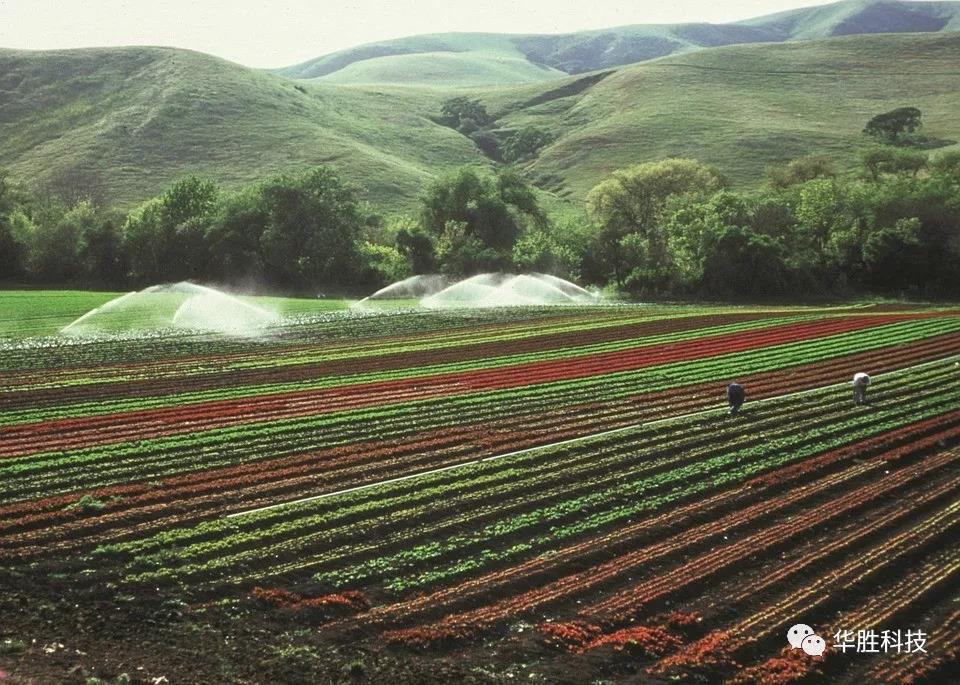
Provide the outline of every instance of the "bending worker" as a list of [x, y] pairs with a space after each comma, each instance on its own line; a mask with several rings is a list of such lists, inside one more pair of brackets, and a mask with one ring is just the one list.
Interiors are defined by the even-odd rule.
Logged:
[[871, 382], [868, 374], [861, 372], [859, 372], [854, 375], [852, 383], [853, 389], [854, 402], [856, 406], [860, 406], [866, 402], [867, 389]]
[[727, 385], [727, 396], [730, 408], [730, 415], [736, 415], [739, 411], [745, 400], [745, 389], [739, 384], [734, 382]]

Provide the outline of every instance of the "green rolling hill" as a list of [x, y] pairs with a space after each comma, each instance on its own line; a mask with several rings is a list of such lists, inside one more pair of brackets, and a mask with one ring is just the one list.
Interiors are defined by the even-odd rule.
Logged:
[[[521, 84], [451, 88], [443, 86], [342, 85], [325, 80], [295, 81], [194, 52], [165, 48], [126, 48], [36, 52], [0, 50], [0, 166], [41, 188], [68, 189], [125, 209], [161, 191], [174, 179], [193, 172], [232, 186], [255, 182], [273, 173], [329, 163], [364, 190], [364, 198], [388, 212], [412, 208], [426, 183], [459, 165], [493, 165], [469, 138], [435, 121], [444, 98], [459, 94], [481, 99], [496, 120], [491, 129], [501, 138], [528, 124], [549, 130], [555, 139], [519, 168], [557, 201], [578, 201], [612, 170], [634, 163], [679, 155], [714, 163], [739, 187], [761, 182], [766, 167], [808, 153], [825, 152], [851, 165], [864, 141], [860, 131], [869, 116], [900, 106], [915, 105], [923, 109], [926, 133], [939, 138], [960, 140], [960, 32], [937, 32], [896, 35], [862, 35], [815, 40], [719, 47], [686, 52], [636, 64], [573, 75], [550, 73]], [[768, 21], [797, 28], [796, 13], [784, 13]], [[374, 60], [344, 67], [343, 71], [369, 69]]]
[[350, 84], [391, 83], [401, 85], [423, 85], [449, 87], [527, 83], [564, 78], [568, 74], [563, 70], [532, 61], [517, 45], [514, 37], [502, 34], [463, 33], [421, 36], [365, 45], [325, 56], [300, 65], [273, 72], [288, 78]]
[[483, 99], [501, 127], [509, 129], [533, 124], [555, 132], [559, 137], [523, 167], [527, 175], [563, 195], [579, 198], [612, 170], [634, 163], [672, 156], [692, 157], [716, 165], [737, 186], [759, 182], [766, 167], [809, 153], [827, 153], [852, 166], [858, 152], [867, 143], [860, 131], [872, 115], [900, 106], [913, 105], [923, 110], [925, 134], [944, 139], [960, 141], [960, 33], [844, 37], [806, 42], [725, 47], [685, 54], [544, 86], [486, 92]]
[[272, 173], [326, 163], [336, 165], [347, 179], [368, 190], [368, 200], [391, 207], [408, 204], [437, 172], [457, 165], [487, 162], [468, 139], [430, 120], [427, 115], [439, 111], [441, 96], [428, 91], [370, 90], [299, 84], [203, 54], [167, 48], [120, 48], [39, 52], [0, 50], [0, 166], [42, 186], [80, 184], [80, 190], [126, 207], [156, 193], [176, 178], [192, 172], [230, 184], [254, 182]]
[[960, 30], [960, 2], [911, 2], [900, 0], [844, 0], [838, 3], [789, 11], [732, 24], [703, 24], [638, 25], [557, 35], [513, 35], [472, 33], [427, 35], [377, 42], [340, 51], [276, 71], [280, 75], [296, 79], [317, 79], [344, 84], [435, 84], [439, 78], [446, 86], [477, 86], [548, 80], [702, 49], [727, 45], [814, 39], [856, 34], [934, 32]]

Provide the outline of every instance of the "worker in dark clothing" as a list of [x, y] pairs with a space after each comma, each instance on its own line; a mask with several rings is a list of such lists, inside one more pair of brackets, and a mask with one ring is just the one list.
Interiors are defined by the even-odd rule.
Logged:
[[745, 400], [745, 389], [739, 384], [735, 382], [729, 384], [727, 387], [727, 396], [730, 408], [730, 414], [735, 415], [738, 413]]

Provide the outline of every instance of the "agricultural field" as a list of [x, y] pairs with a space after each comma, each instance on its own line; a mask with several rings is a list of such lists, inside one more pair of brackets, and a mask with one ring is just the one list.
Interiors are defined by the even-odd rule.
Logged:
[[[261, 336], [232, 337], [161, 331], [149, 336], [57, 337], [55, 330], [116, 294], [19, 293], [0, 298], [0, 672], [13, 683], [289, 683], [928, 683], [957, 682], [960, 606], [960, 308], [885, 304], [822, 308], [611, 305], [435, 311], [341, 309], [343, 302], [273, 300], [284, 316]], [[923, 649], [865, 653], [835, 646], [834, 634], [847, 630], [923, 631]], [[786, 631], [795, 624], [809, 624], [829, 645], [820, 658], [789, 648]], [[747, 387], [748, 401], [739, 416], [728, 416], [723, 389], [735, 379]], [[859, 370], [873, 376], [868, 405], [854, 407], [849, 379]]]

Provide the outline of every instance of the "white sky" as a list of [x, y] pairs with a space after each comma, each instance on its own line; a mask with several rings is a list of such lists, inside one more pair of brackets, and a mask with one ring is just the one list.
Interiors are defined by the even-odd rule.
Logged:
[[527, 33], [557, 33], [641, 23], [720, 22], [734, 21], [797, 7], [825, 4], [824, 0], [347, 0], [332, 3], [327, 0], [107, 0], [0, 0], [0, 47], [35, 49], [130, 45], [167, 45], [203, 51], [253, 67], [278, 67], [294, 64], [343, 48], [378, 40], [426, 33], [460, 31]]

